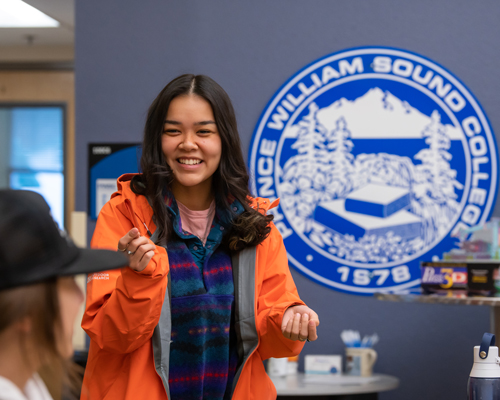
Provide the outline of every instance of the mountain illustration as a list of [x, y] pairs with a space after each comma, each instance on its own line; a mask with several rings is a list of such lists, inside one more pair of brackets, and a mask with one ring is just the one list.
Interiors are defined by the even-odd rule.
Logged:
[[[352, 101], [342, 98], [336, 101], [329, 106], [317, 111], [317, 121], [328, 130], [335, 129], [338, 120], [342, 117], [352, 133], [351, 139], [411, 139], [422, 138], [422, 132], [432, 121], [431, 117], [424, 114], [404, 101], [399, 99], [388, 91], [383, 91], [376, 86], [362, 96]], [[445, 124], [446, 133], [450, 140], [460, 140], [463, 136], [463, 132], [452, 125]], [[290, 127], [285, 131], [286, 138], [297, 138], [299, 128], [295, 125]]]
[[[353, 101], [342, 98], [323, 108], [312, 102], [308, 104], [307, 112], [287, 130], [288, 146], [292, 151], [280, 170], [278, 192], [283, 210], [294, 230], [306, 236], [319, 249], [335, 257], [357, 262], [382, 263], [411, 258], [447, 233], [460, 208], [460, 193], [464, 184], [457, 179], [457, 172], [452, 166], [451, 140], [461, 139], [462, 130], [441, 122], [441, 114], [435, 109], [429, 117], [390, 93], [374, 87], [362, 96]], [[368, 139], [383, 139], [385, 151], [352, 153], [356, 145]], [[417, 146], [413, 145], [414, 155], [391, 154], [404, 139], [423, 139]], [[389, 142], [397, 142], [396, 148]]]

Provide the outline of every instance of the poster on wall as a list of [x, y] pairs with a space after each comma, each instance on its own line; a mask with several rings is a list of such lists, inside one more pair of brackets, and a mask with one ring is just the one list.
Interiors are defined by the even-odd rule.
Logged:
[[94, 143], [89, 145], [89, 186], [88, 190], [89, 196], [89, 214], [91, 218], [96, 220], [103, 205], [109, 200], [111, 195], [117, 190], [116, 179], [124, 173], [135, 173], [139, 172], [139, 163], [141, 155], [141, 145], [137, 143]]
[[497, 193], [497, 144], [487, 117], [475, 97], [455, 75], [433, 61], [409, 51], [384, 47], [365, 47], [345, 50], [320, 58], [296, 73], [277, 91], [263, 111], [254, 132], [249, 152], [252, 191], [254, 195], [274, 199], [280, 197], [280, 205], [273, 210], [275, 224], [282, 234], [291, 264], [299, 271], [315, 281], [333, 289], [353, 294], [370, 295], [376, 292], [399, 292], [416, 288], [420, 282], [420, 262], [438, 259], [457, 244], [457, 238], [452, 235], [460, 229], [487, 222], [495, 204]]

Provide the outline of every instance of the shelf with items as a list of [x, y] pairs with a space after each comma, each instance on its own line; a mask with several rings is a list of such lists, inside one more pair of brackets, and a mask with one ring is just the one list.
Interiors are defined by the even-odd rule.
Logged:
[[471, 306], [490, 306], [490, 331], [496, 335], [496, 337], [500, 337], [500, 297], [494, 297], [474, 296], [470, 297], [460, 296], [454, 296], [450, 291], [450, 295], [424, 294], [408, 294], [386, 293], [377, 293], [373, 296], [379, 300], [396, 302], [417, 303], [440, 304], [445, 304]]

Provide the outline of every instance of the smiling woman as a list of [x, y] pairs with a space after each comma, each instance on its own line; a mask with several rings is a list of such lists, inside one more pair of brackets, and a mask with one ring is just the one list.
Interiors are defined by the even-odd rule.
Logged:
[[142, 174], [124, 175], [118, 179], [118, 193], [102, 208], [92, 242], [92, 247], [115, 248], [129, 256], [129, 267], [109, 274], [107, 280], [90, 280], [87, 287], [87, 307], [82, 325], [92, 339], [81, 399], [118, 398], [128, 400], [139, 398], [158, 399], [275, 399], [276, 392], [263, 367], [262, 360], [272, 357], [284, 357], [298, 355], [305, 341], [317, 340], [318, 315], [300, 300], [290, 272], [282, 238], [267, 211], [278, 204], [263, 198], [251, 198], [248, 187], [249, 179], [241, 150], [234, 111], [228, 96], [218, 84], [206, 76], [183, 75], [173, 80], [163, 89], [150, 107], [145, 128], [141, 162]]
[[162, 139], [162, 150], [166, 161], [174, 176], [171, 189], [173, 194], [177, 201], [185, 205], [192, 210], [204, 210], [208, 208], [212, 200], [212, 177], [218, 167], [221, 156], [221, 140], [210, 104], [200, 96], [194, 95], [185, 95], [174, 98], [170, 104], [167, 114]]

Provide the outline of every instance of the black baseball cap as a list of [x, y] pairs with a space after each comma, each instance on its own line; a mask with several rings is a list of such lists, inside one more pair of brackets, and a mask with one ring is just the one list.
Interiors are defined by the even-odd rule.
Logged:
[[119, 252], [108, 250], [85, 249], [77, 247], [65, 232], [60, 230], [51, 215], [49, 206], [41, 195], [31, 191], [6, 189], [0, 191], [0, 290], [34, 283], [60, 276], [68, 276], [80, 274], [85, 274], [122, 267], [128, 264], [127, 258]]

